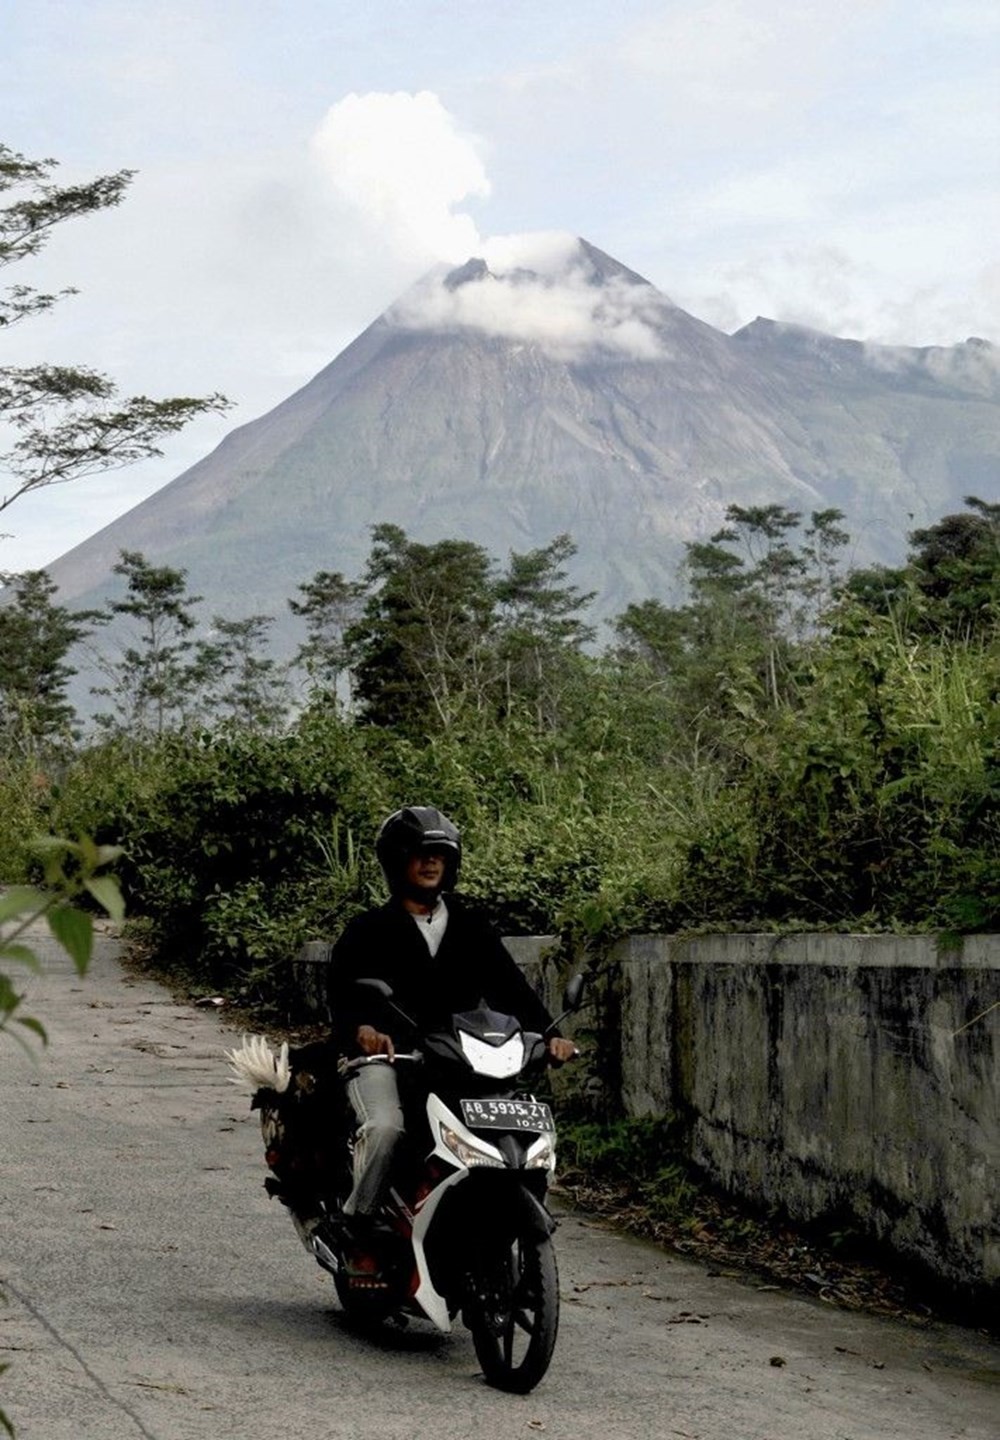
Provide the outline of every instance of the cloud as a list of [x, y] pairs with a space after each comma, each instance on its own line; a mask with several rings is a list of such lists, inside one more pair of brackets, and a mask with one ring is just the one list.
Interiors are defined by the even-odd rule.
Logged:
[[558, 231], [497, 237], [484, 243], [482, 259], [464, 275], [439, 273], [415, 287], [390, 311], [391, 320], [402, 327], [447, 330], [473, 329], [487, 335], [539, 346], [547, 353], [570, 361], [597, 350], [637, 361], [664, 357], [663, 321], [673, 305], [655, 289], [623, 273], [599, 274], [593, 261], [576, 237]]
[[480, 248], [477, 227], [470, 215], [457, 207], [472, 198], [489, 196], [491, 188], [474, 138], [461, 133], [456, 122], [435, 93], [349, 93], [328, 111], [312, 140], [312, 150], [324, 178], [336, 196], [389, 245], [401, 250], [459, 263]]
[[918, 374], [922, 372], [937, 382], [963, 390], [970, 394], [996, 399], [1000, 382], [1000, 349], [987, 341], [973, 337], [961, 344], [949, 347], [928, 347], [920, 349], [893, 346], [865, 345], [863, 353], [867, 362], [873, 369], [894, 374]]
[[[788, 120], [794, 116], [796, 140], [830, 96], [843, 91], [893, 0], [843, 0], [834, 14], [826, 0], [800, 0], [796, 6], [777, 7], [772, 0], [682, 0], [678, 3], [625, 7], [618, 25], [588, 41], [586, 26], [567, 35], [568, 50], [539, 65], [521, 67], [505, 76], [507, 88], [525, 102], [520, 124], [526, 141], [533, 131], [560, 129], [565, 147], [572, 149], [574, 136], [601, 137], [628, 132], [642, 157], [669, 152], [675, 169], [688, 166], [693, 152], [715, 154], [720, 144], [733, 155], [766, 138], [788, 144]], [[623, 147], [614, 179], [630, 161]], [[581, 130], [581, 107], [588, 119]]]
[[813, 88], [820, 79], [836, 71], [837, 60], [852, 40], [855, 26], [871, 22], [886, 5], [886, 0], [843, 0], [833, 20], [827, 0], [800, 0], [795, 7], [775, 7], [770, 0], [690, 0], [625, 30], [618, 48], [618, 58], [638, 73], [664, 78], [685, 88], [688, 97], [751, 110], [782, 108], [794, 97]]
[[703, 266], [676, 289], [681, 304], [720, 329], [731, 331], [759, 315], [885, 345], [956, 345], [971, 335], [1000, 340], [1000, 265], [985, 262], [975, 237], [957, 228], [939, 242], [950, 241], [956, 264], [949, 270], [943, 261], [932, 279], [922, 256], [907, 254], [906, 239], [920, 228], [902, 219], [893, 224], [886, 216], [881, 234], [864, 246], [860, 222], [834, 230], [827, 242], [805, 234], [774, 235], [772, 244], [758, 244], [741, 263]]

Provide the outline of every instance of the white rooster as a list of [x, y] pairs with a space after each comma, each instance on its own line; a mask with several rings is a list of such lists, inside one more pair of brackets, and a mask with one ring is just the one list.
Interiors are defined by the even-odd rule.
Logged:
[[270, 1089], [280, 1094], [287, 1090], [291, 1082], [291, 1073], [288, 1042], [283, 1042], [277, 1056], [264, 1036], [256, 1035], [244, 1038], [241, 1046], [225, 1052], [232, 1071], [229, 1081], [255, 1094], [262, 1089]]

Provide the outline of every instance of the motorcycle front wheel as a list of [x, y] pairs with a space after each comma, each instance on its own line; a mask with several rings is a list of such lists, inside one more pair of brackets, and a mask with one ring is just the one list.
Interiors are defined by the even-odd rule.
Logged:
[[486, 1383], [508, 1392], [526, 1394], [536, 1386], [547, 1371], [555, 1345], [559, 1314], [558, 1274], [552, 1241], [525, 1224], [510, 1246], [497, 1261], [484, 1287], [488, 1294], [468, 1318], [475, 1349]]

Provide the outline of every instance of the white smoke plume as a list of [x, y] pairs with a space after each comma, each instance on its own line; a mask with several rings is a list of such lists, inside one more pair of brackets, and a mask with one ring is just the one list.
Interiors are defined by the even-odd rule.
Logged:
[[474, 220], [458, 207], [471, 198], [488, 196], [491, 188], [474, 139], [461, 133], [454, 118], [432, 92], [350, 94], [331, 107], [313, 138], [313, 152], [335, 194], [385, 242], [404, 252], [459, 263], [477, 250], [480, 241]]
[[490, 194], [490, 185], [474, 138], [464, 134], [436, 95], [426, 92], [349, 94], [329, 110], [313, 139], [313, 153], [334, 196], [370, 237], [371, 244], [427, 265], [434, 261], [453, 267], [480, 256], [487, 268], [458, 285], [444, 284], [445, 271], [416, 287], [393, 312], [393, 322], [409, 328], [474, 329], [489, 335], [534, 344], [562, 358], [575, 358], [595, 349], [639, 360], [659, 358], [665, 353], [659, 329], [667, 302], [653, 288], [619, 275], [604, 276], [598, 285], [594, 267], [576, 237], [558, 232], [483, 238], [465, 205]]

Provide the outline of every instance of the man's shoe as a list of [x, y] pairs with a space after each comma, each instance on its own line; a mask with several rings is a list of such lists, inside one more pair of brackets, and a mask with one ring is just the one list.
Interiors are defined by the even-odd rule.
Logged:
[[386, 1242], [394, 1239], [397, 1233], [378, 1216], [355, 1214], [341, 1217], [344, 1230], [344, 1244], [343, 1251], [345, 1272], [353, 1289], [387, 1289], [388, 1285], [383, 1276]]

